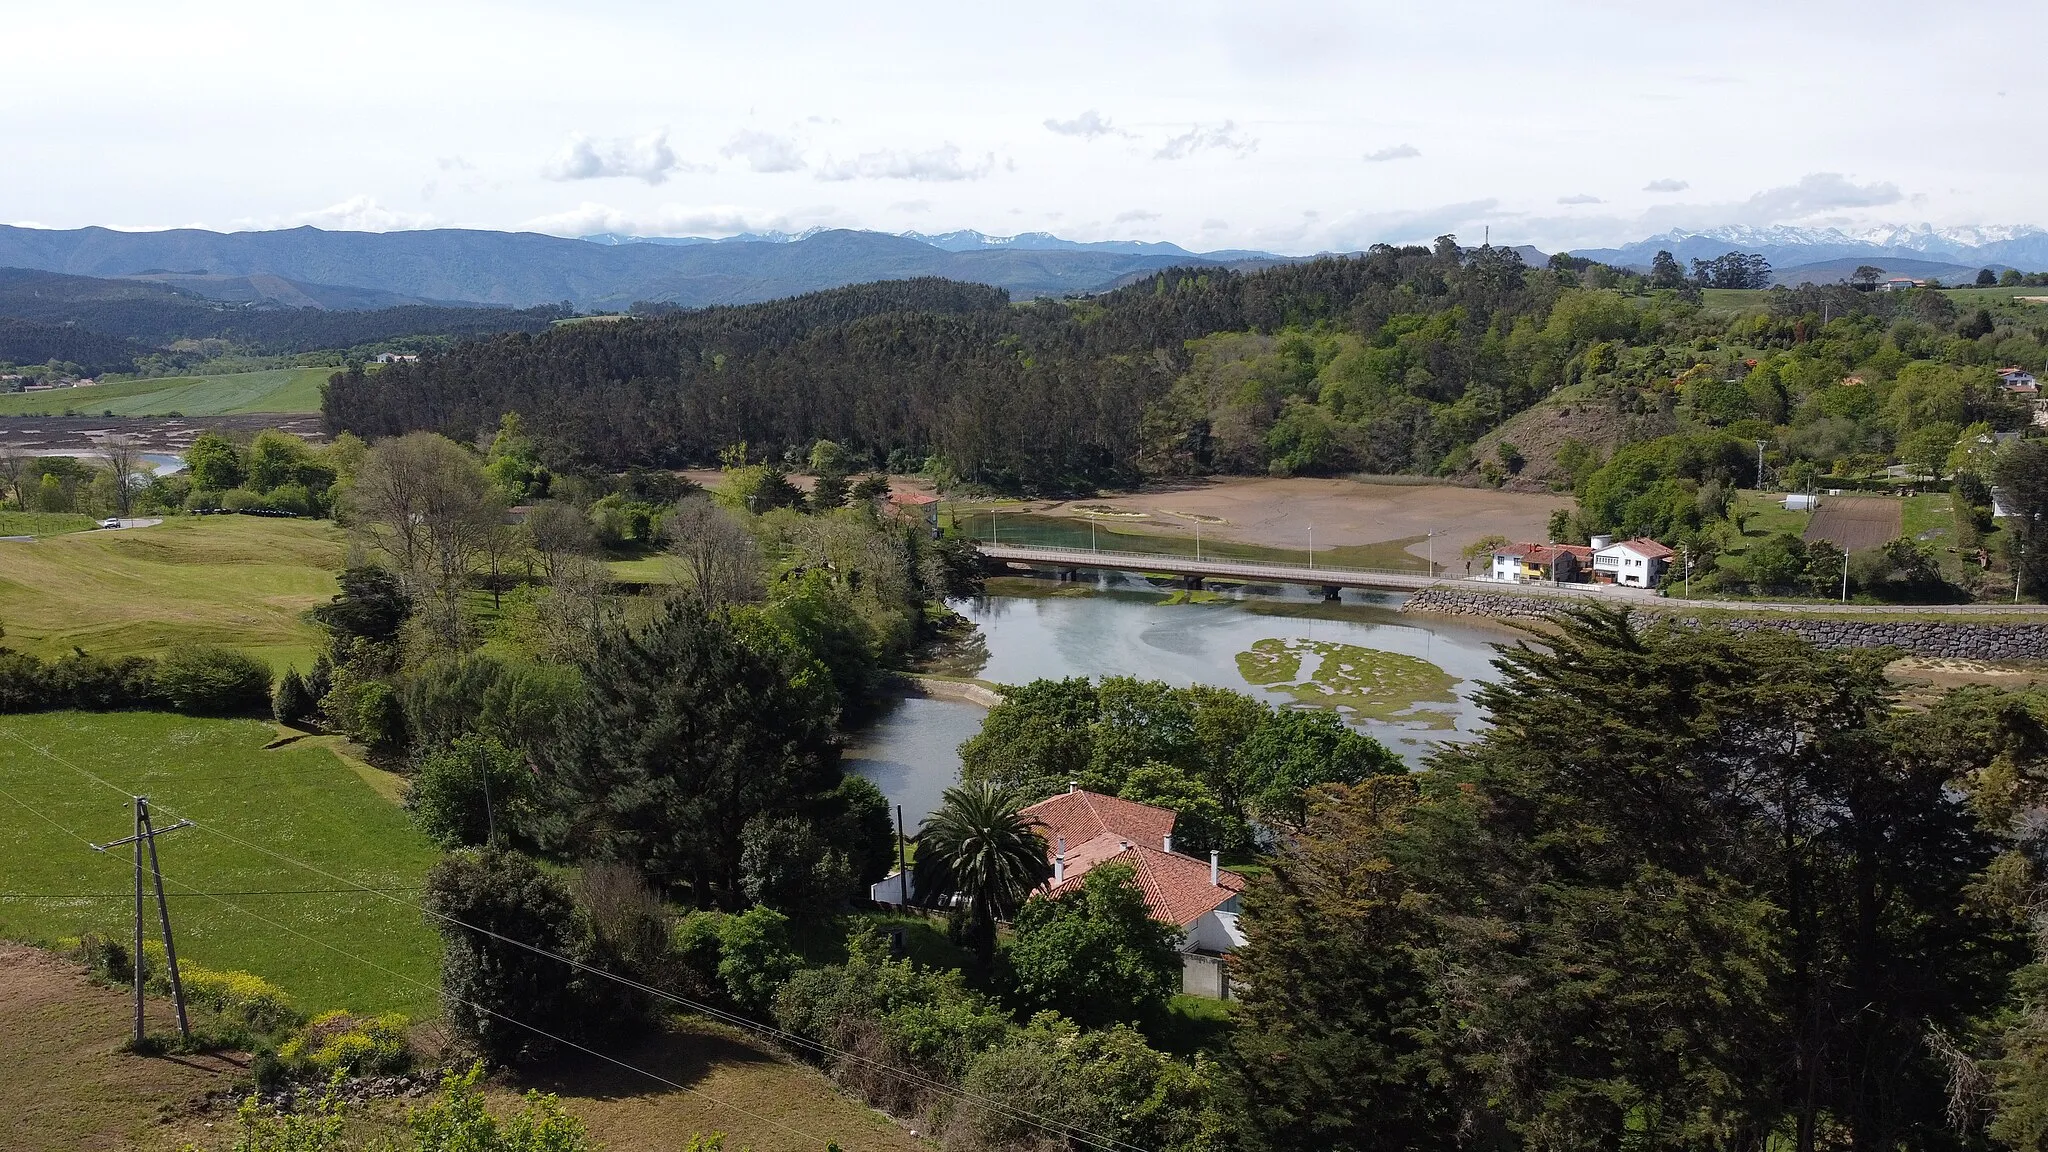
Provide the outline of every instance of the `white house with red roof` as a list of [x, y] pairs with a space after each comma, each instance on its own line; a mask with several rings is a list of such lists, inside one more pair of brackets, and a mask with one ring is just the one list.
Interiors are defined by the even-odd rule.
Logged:
[[1675, 551], [1653, 539], [1639, 537], [1628, 540], [1607, 544], [1594, 550], [1592, 566], [1595, 580], [1624, 586], [1648, 588], [1657, 586]]
[[1229, 981], [1226, 956], [1246, 942], [1239, 926], [1239, 898], [1245, 887], [1244, 877], [1221, 867], [1219, 854], [1212, 851], [1206, 861], [1173, 850], [1173, 831], [1178, 816], [1173, 810], [1071, 787], [1069, 791], [1019, 810], [1046, 840], [1053, 875], [1041, 893], [1055, 899], [1076, 889], [1088, 872], [1109, 862], [1129, 865], [1155, 919], [1177, 926], [1182, 931], [1183, 992], [1214, 998], [1229, 998]]

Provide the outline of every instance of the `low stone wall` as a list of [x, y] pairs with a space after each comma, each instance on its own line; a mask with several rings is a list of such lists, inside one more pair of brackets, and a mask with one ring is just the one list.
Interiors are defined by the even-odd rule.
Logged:
[[1426, 612], [1435, 614], [1482, 617], [1499, 620], [1540, 619], [1560, 610], [1587, 603], [1589, 598], [1533, 592], [1498, 592], [1437, 585], [1412, 593], [1398, 610], [1405, 612]]
[[[1862, 648], [1895, 647], [1917, 656], [1997, 661], [2048, 660], [2048, 623], [1978, 622], [1960, 614], [1952, 619], [1902, 619], [1877, 617], [1859, 620], [1803, 616], [1782, 612], [1758, 615], [1715, 617], [1708, 623], [1740, 632], [1771, 630], [1790, 633], [1824, 648]], [[1497, 620], [1540, 619], [1585, 600], [1551, 595], [1481, 591], [1462, 588], [1432, 587], [1409, 596], [1400, 611], [1483, 617]], [[1699, 626], [1701, 618], [1672, 613], [1656, 605], [1630, 604], [1643, 612], [1656, 612], [1687, 626]]]
[[[1713, 619], [1715, 625], [1742, 632], [1771, 630], [1791, 633], [1824, 648], [1864, 648], [1895, 647], [1917, 656], [1997, 661], [2048, 660], [2048, 624], [1975, 623], [1961, 617], [1953, 621], [1911, 620], [1855, 620], [1760, 617], [1735, 617]], [[1695, 617], [1675, 617], [1681, 624], [1696, 625]]]
[[1002, 694], [982, 684], [923, 676], [911, 675], [906, 678], [914, 688], [926, 696], [960, 700], [986, 708], [992, 708], [1004, 701]]

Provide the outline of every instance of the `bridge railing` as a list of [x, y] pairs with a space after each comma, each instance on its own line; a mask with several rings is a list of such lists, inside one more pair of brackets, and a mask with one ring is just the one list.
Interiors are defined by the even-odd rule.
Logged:
[[1092, 558], [1137, 566], [1150, 566], [1160, 570], [1201, 568], [1218, 572], [1241, 569], [1276, 572], [1344, 575], [1399, 576], [1417, 580], [1450, 580], [1454, 578], [1408, 569], [1369, 568], [1230, 558], [1197, 558], [1190, 555], [1022, 544], [982, 540], [975, 543], [984, 550], [999, 550], [1016, 558], [1038, 557], [1046, 560], [1085, 566], [1085, 559]]

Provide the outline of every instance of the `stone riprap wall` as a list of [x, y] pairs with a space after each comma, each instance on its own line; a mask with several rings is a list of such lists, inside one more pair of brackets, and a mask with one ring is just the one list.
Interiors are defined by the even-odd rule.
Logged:
[[[1781, 612], [1751, 616], [1714, 617], [1711, 624], [1743, 632], [1768, 630], [1787, 632], [1825, 648], [1895, 647], [1917, 656], [2001, 661], [2016, 660], [2048, 660], [2048, 623], [1979, 622], [1959, 613], [1952, 619], [1927, 618], [1901, 619], [1877, 616], [1867, 619], [1816, 618]], [[1585, 601], [1567, 597], [1486, 592], [1457, 588], [1436, 587], [1417, 592], [1404, 603], [1400, 611], [1476, 616], [1505, 620], [1538, 618]], [[1702, 623], [1698, 617], [1674, 614], [1651, 604], [1617, 601], [1643, 610], [1657, 612], [1691, 627]]]

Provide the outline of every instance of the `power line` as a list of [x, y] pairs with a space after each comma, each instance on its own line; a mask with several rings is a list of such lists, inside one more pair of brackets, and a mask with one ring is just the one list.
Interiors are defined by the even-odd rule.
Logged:
[[[962, 1102], [977, 1105], [1001, 1117], [1051, 1134], [1076, 1140], [1102, 1152], [1147, 1152], [1141, 1146], [1046, 1118], [908, 1069], [819, 1042], [588, 964], [575, 958], [462, 921], [415, 902], [357, 884], [347, 878], [195, 820], [193, 827], [283, 863], [308, 871], [345, 886], [344, 892], [370, 892], [426, 916], [537, 955], [548, 957], [579, 971], [610, 980], [725, 1023], [817, 1054], [860, 1063], [904, 1082]], [[46, 749], [14, 736], [40, 754], [116, 792], [128, 795], [116, 786]], [[168, 815], [181, 815], [165, 808]]]
[[[179, 896], [258, 896], [281, 895], [339, 895], [363, 893], [379, 894], [396, 891], [422, 891], [424, 886], [399, 886], [395, 887], [326, 888], [308, 889], [263, 889], [204, 892], [183, 892], [172, 894]], [[106, 893], [0, 892], [0, 899], [86, 899], [129, 898], [129, 893]]]
[[[227, 901], [214, 894], [195, 889], [168, 875], [163, 875], [164, 882], [182, 890], [182, 895], [207, 897], [233, 911], [314, 944], [418, 988], [452, 999], [476, 1011], [529, 1031], [561, 1045], [597, 1058], [665, 1085], [698, 1096], [743, 1115], [820, 1144], [831, 1143], [827, 1139], [736, 1104], [550, 1032], [537, 1026], [464, 998], [448, 996], [445, 990], [348, 951], [293, 927], [279, 922]], [[0, 794], [58, 830], [90, 847], [92, 841], [1, 788]]]

